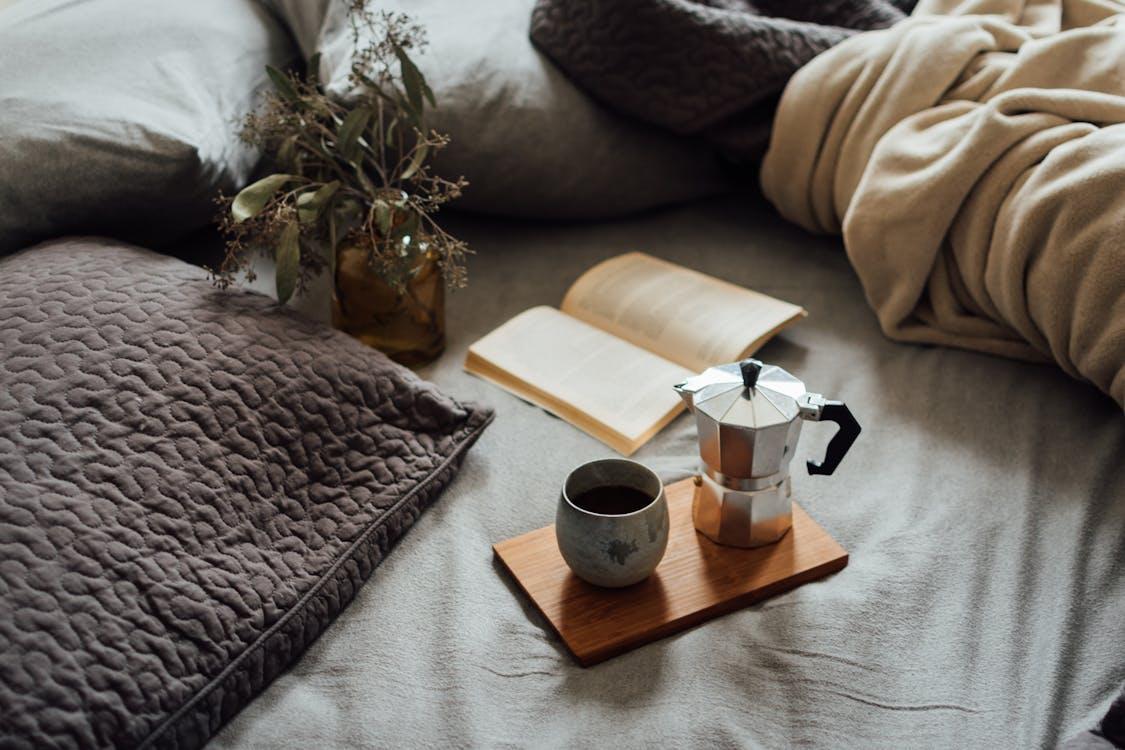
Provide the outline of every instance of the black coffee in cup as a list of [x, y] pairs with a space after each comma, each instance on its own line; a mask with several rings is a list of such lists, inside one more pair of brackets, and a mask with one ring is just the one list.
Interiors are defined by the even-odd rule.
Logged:
[[634, 487], [623, 485], [599, 485], [591, 488], [570, 499], [574, 505], [585, 511], [602, 515], [626, 515], [640, 510], [650, 504], [654, 498], [643, 491]]
[[626, 459], [612, 458], [587, 462], [570, 472], [563, 484], [556, 511], [555, 533], [560, 555], [576, 576], [593, 585], [615, 588], [636, 584], [651, 575], [663, 557], [668, 543], [670, 520], [664, 487], [658, 476], [648, 467]]

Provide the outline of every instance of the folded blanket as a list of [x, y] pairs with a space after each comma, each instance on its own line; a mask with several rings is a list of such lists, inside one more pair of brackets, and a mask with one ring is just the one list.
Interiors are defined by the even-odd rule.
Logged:
[[922, 0], [912, 18], [892, 28], [856, 36], [819, 57], [794, 76], [782, 98], [761, 177], [765, 193], [785, 216], [813, 231], [842, 232], [848, 254], [886, 335], [898, 340], [948, 345], [1030, 360], [1055, 361], [1069, 374], [1088, 380], [1125, 406], [1125, 15], [1125, 5], [1107, 0]]
[[763, 154], [778, 95], [794, 72], [816, 55], [861, 30], [884, 28], [902, 19], [917, 0], [650, 0], [538, 0], [532, 15], [531, 36], [536, 45], [583, 88], [611, 108], [684, 134], [702, 134], [734, 161], [756, 160]]

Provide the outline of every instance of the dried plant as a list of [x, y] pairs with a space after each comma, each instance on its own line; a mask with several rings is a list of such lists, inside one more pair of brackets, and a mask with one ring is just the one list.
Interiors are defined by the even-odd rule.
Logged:
[[462, 178], [447, 180], [430, 172], [429, 159], [449, 143], [449, 138], [425, 127], [425, 108], [437, 106], [432, 91], [410, 56], [425, 48], [425, 32], [406, 15], [369, 10], [366, 0], [346, 0], [355, 53], [348, 78], [349, 92], [331, 97], [318, 77], [319, 54], [309, 60], [304, 76], [266, 68], [274, 86], [260, 110], [246, 117], [241, 134], [242, 140], [264, 151], [278, 171], [246, 187], [233, 198], [221, 197], [220, 225], [228, 237], [225, 257], [218, 271], [209, 269], [216, 285], [225, 289], [242, 273], [253, 279], [251, 264], [254, 253], [272, 254], [276, 258], [278, 299], [282, 304], [319, 272], [334, 268], [337, 247], [344, 243], [365, 250], [371, 269], [400, 291], [419, 268], [422, 258], [433, 258], [441, 268], [450, 287], [464, 286], [467, 245], [444, 231], [433, 218], [442, 205], [458, 197], [468, 183]]

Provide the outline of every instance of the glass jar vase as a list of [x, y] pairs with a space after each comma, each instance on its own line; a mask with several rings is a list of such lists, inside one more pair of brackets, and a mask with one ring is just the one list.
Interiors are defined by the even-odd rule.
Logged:
[[445, 285], [441, 268], [429, 253], [419, 255], [402, 289], [389, 284], [371, 267], [366, 250], [360, 247], [344, 244], [337, 251], [332, 301], [333, 325], [407, 367], [418, 367], [433, 361], [445, 350]]

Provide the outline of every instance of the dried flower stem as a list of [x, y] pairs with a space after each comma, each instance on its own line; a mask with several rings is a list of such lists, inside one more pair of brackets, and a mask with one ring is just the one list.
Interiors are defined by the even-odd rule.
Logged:
[[463, 286], [466, 280], [464, 263], [469, 247], [439, 227], [433, 216], [468, 185], [463, 176], [451, 181], [430, 172], [429, 160], [449, 143], [449, 138], [425, 127], [425, 108], [434, 105], [433, 93], [409, 56], [426, 48], [425, 31], [405, 14], [372, 11], [365, 0], [346, 0], [355, 52], [348, 76], [349, 92], [341, 98], [330, 97], [318, 77], [319, 55], [313, 57], [304, 76], [268, 69], [275, 86], [260, 110], [246, 117], [240, 136], [245, 142], [263, 150], [276, 166], [276, 173], [248, 187], [232, 198], [220, 197], [220, 224], [228, 239], [225, 257], [218, 270], [210, 271], [215, 284], [226, 289], [240, 273], [252, 278], [251, 259], [257, 253], [273, 254], [279, 261], [278, 292], [282, 301], [333, 262], [336, 250], [343, 244], [364, 248], [371, 268], [391, 285], [402, 290], [426, 258], [437, 262], [451, 287]]

